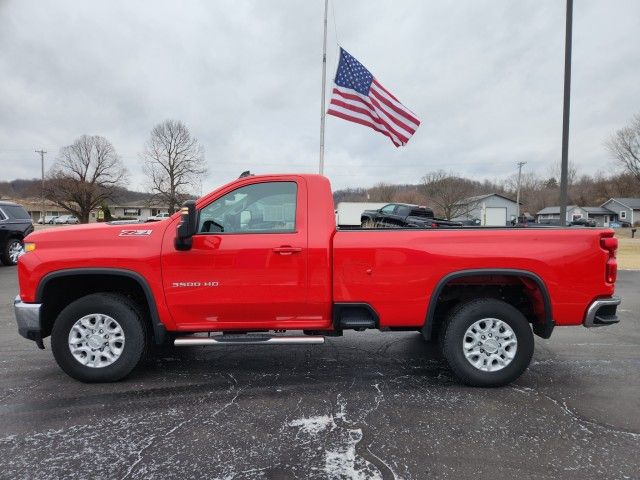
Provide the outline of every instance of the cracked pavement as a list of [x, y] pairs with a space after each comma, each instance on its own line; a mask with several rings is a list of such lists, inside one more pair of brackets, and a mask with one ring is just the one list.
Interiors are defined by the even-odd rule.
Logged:
[[435, 347], [425, 344], [417, 333], [348, 332], [343, 338], [328, 338], [325, 346], [250, 346], [217, 348], [197, 347], [167, 350], [142, 364], [127, 380], [113, 384], [82, 385], [59, 371], [49, 349], [40, 352], [33, 343], [19, 337], [13, 318], [12, 300], [17, 291], [15, 268], [0, 268], [0, 478], [175, 478], [268, 479], [301, 478], [419, 479], [432, 478], [474, 478], [498, 474], [506, 478], [640, 478], [640, 272], [620, 271], [617, 292], [623, 296], [619, 325], [602, 329], [557, 328], [549, 341], [536, 338], [536, 349], [530, 369], [512, 386], [498, 389], [476, 389], [458, 385], [441, 361]]

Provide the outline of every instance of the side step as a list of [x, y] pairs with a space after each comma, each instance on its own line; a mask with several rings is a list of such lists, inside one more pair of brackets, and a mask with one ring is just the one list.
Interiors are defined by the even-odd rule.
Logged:
[[260, 335], [242, 334], [240, 335], [226, 334], [207, 337], [203, 336], [188, 336], [175, 338], [174, 342], [174, 346], [218, 346], [241, 345], [284, 345], [307, 344], [323, 344], [325, 340], [323, 336], [310, 336], [306, 335], [296, 336], [280, 336]]

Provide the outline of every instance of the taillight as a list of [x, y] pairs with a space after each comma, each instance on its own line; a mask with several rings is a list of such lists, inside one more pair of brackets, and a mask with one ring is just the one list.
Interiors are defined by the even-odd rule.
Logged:
[[617, 238], [613, 237], [613, 233], [606, 232], [600, 237], [600, 244], [602, 248], [608, 252], [609, 256], [606, 263], [605, 272], [605, 282], [611, 284], [615, 283], [617, 278], [617, 272], [616, 251], [618, 246], [618, 242]]
[[431, 223], [431, 227], [434, 228], [438, 228], [439, 226], [439, 224], [435, 223]]

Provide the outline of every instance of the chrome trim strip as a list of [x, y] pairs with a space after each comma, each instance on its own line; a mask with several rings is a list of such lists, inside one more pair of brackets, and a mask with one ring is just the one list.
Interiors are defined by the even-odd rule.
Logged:
[[321, 336], [276, 336], [264, 338], [258, 338], [254, 340], [249, 338], [238, 341], [230, 341], [220, 340], [221, 335], [216, 337], [179, 337], [174, 340], [174, 346], [230, 346], [253, 345], [263, 345], [267, 344], [271, 345], [298, 344], [323, 344], [325, 339]]
[[619, 305], [621, 302], [621, 298], [616, 296], [611, 297], [603, 299], [599, 299], [592, 302], [588, 309], [584, 320], [583, 325], [588, 328], [606, 326], [606, 324], [596, 324], [595, 321], [596, 313], [598, 309], [604, 306]]

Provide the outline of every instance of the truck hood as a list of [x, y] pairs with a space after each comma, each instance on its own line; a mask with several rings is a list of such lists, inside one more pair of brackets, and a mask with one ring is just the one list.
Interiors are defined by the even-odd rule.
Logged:
[[25, 242], [72, 242], [75, 244], [80, 241], [107, 241], [111, 239], [115, 240], [124, 237], [138, 237], [161, 236], [169, 224], [170, 219], [158, 222], [138, 223], [96, 223], [49, 228], [36, 231], [30, 234], [25, 238]]

